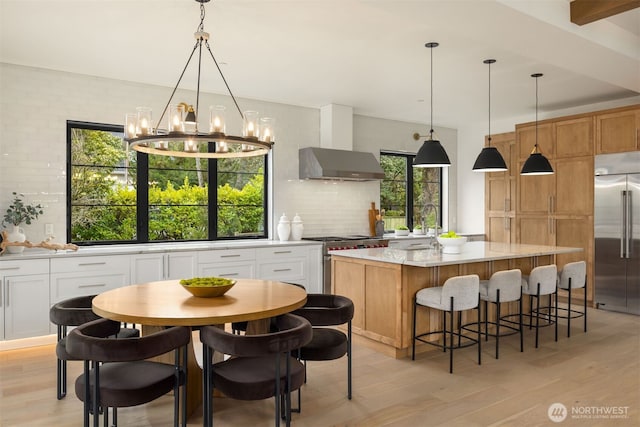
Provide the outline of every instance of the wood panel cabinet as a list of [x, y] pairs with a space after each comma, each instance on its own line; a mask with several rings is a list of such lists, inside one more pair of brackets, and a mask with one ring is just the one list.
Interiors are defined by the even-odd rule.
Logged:
[[[495, 172], [485, 173], [485, 232], [488, 241], [515, 243], [515, 208], [517, 184], [516, 177], [518, 173], [516, 169], [518, 164], [516, 151], [515, 132], [492, 135], [491, 145], [497, 149], [505, 160], [508, 170], [504, 172]], [[485, 137], [485, 147], [489, 143]]]
[[596, 154], [603, 154], [625, 152], [640, 150], [640, 106], [635, 106], [628, 109], [620, 109], [606, 113], [595, 115], [596, 137]]
[[590, 115], [588, 116], [556, 121], [553, 123], [555, 135], [556, 148], [554, 157], [558, 159], [563, 158], [570, 158], [576, 156], [592, 156], [594, 152], [594, 118]]

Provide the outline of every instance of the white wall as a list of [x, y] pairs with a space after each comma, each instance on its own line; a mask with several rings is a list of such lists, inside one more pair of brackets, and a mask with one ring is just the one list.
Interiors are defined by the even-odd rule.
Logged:
[[[45, 213], [31, 225], [24, 227], [29, 240], [37, 242], [45, 238], [44, 224], [53, 223], [57, 242], [64, 242], [66, 235], [66, 120], [73, 120], [114, 124], [122, 124], [125, 112], [133, 112], [137, 106], [150, 106], [157, 118], [168, 99], [170, 88], [154, 86], [7, 64], [0, 65], [0, 210], [2, 215], [12, 198], [11, 192], [24, 193], [28, 202], [43, 204]], [[284, 211], [290, 218], [298, 212], [305, 223], [305, 235], [336, 234], [368, 234], [368, 210], [371, 200], [379, 204], [379, 182], [336, 182], [304, 181], [298, 180], [298, 148], [320, 145], [320, 110], [239, 98], [242, 110], [257, 110], [262, 114], [276, 118], [277, 139], [272, 153], [274, 185], [271, 228]], [[410, 137], [415, 132], [425, 133], [425, 125], [354, 116], [354, 150], [373, 152], [377, 156], [381, 148], [416, 152], [420, 145]], [[231, 133], [240, 131], [240, 116], [234, 113], [230, 98], [223, 95], [201, 94], [200, 105], [221, 104], [228, 105], [227, 128]], [[456, 130], [435, 128], [454, 165], [456, 160]], [[455, 219], [456, 190], [456, 171], [454, 166], [448, 171], [451, 184], [449, 195], [452, 205], [449, 217]], [[174, 99], [178, 102], [195, 98], [193, 92], [179, 90]]]

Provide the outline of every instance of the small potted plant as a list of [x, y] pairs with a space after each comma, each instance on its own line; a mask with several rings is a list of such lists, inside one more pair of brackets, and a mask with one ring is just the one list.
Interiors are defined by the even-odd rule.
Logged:
[[424, 231], [421, 225], [417, 224], [419, 225], [415, 225], [413, 229], [413, 234], [416, 235], [423, 235], [424, 233]]
[[[39, 215], [43, 214], [43, 207], [39, 204], [35, 205], [27, 204], [23, 201], [24, 195], [13, 192], [14, 199], [7, 209], [3, 219], [3, 224], [7, 229], [6, 238], [8, 242], [24, 242], [26, 238], [24, 231], [20, 226], [22, 223], [31, 224], [32, 220], [37, 219]], [[11, 246], [6, 249], [11, 253], [21, 253], [25, 248], [21, 246]]]

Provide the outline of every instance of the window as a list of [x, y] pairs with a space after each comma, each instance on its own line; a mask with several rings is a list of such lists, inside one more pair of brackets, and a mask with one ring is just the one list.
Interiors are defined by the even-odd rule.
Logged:
[[436, 223], [441, 227], [442, 221], [442, 208], [440, 200], [440, 196], [442, 189], [442, 168], [413, 168], [412, 165], [415, 155], [406, 153], [380, 152], [380, 162], [386, 176], [381, 182], [381, 209], [385, 209], [385, 229], [392, 230], [400, 226], [406, 226], [410, 229], [423, 223], [426, 228], [433, 228]]
[[68, 158], [67, 199], [68, 209], [67, 240], [79, 244], [178, 241], [266, 237], [267, 195], [266, 187], [267, 161], [265, 156], [228, 159], [180, 158], [150, 155], [127, 149], [122, 126], [67, 121]]

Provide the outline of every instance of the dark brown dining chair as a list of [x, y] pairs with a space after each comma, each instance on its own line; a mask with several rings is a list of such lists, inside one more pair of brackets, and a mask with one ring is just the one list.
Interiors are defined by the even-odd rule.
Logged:
[[[303, 307], [292, 312], [307, 319], [313, 327], [313, 336], [311, 341], [299, 349], [299, 359], [305, 362], [305, 374], [307, 361], [325, 361], [338, 359], [347, 355], [347, 396], [350, 401], [352, 397], [352, 357], [351, 353], [352, 345], [352, 321], [354, 314], [354, 303], [348, 298], [343, 296], [330, 294], [307, 294], [307, 301]], [[347, 334], [333, 327], [347, 324]], [[300, 389], [298, 392], [298, 406], [295, 411], [301, 410]]]
[[[275, 318], [274, 324], [277, 331], [254, 335], [240, 335], [226, 332], [217, 326], [205, 326], [200, 331], [200, 338], [203, 344], [203, 379], [204, 385], [203, 408], [203, 426], [213, 426], [213, 389], [221, 391], [226, 397], [241, 400], [259, 400], [275, 397], [275, 425], [279, 427], [281, 415], [290, 426], [291, 416], [291, 407], [290, 392], [302, 386], [304, 379], [304, 367], [301, 362], [291, 356], [291, 352], [309, 342], [312, 336], [312, 325], [304, 318], [290, 314], [285, 314]], [[212, 363], [213, 351], [234, 356], [224, 361]], [[284, 401], [284, 414], [281, 414], [281, 400]]]
[[[95, 295], [75, 297], [54, 304], [50, 309], [49, 317], [51, 322], [57, 326], [57, 343], [56, 347], [57, 365], [57, 399], [60, 400], [66, 396], [67, 390], [67, 361], [72, 360], [76, 360], [67, 353], [66, 348], [66, 338], [69, 327], [73, 327], [102, 318], [92, 311], [92, 301]], [[140, 336], [139, 330], [135, 328], [121, 327], [118, 331], [117, 338], [125, 338]]]
[[[135, 406], [150, 402], [172, 391], [174, 396], [174, 426], [178, 426], [180, 403], [180, 387], [186, 384], [187, 347], [191, 337], [191, 330], [187, 327], [171, 327], [152, 334], [134, 338], [111, 338], [119, 331], [120, 323], [107, 319], [100, 319], [78, 326], [67, 335], [66, 350], [73, 357], [84, 361], [84, 373], [77, 378], [75, 385], [75, 391], [78, 398], [84, 402], [84, 426], [88, 427], [91, 413], [93, 414], [93, 426], [98, 427], [101, 410], [104, 417], [104, 426], [108, 425], [108, 409], [112, 407], [113, 425], [117, 426], [117, 408]], [[146, 359], [161, 355], [173, 351], [175, 360], [174, 365]], [[182, 408], [186, 409], [186, 388], [183, 386], [182, 401]], [[186, 427], [186, 411], [182, 410], [182, 425]]]

